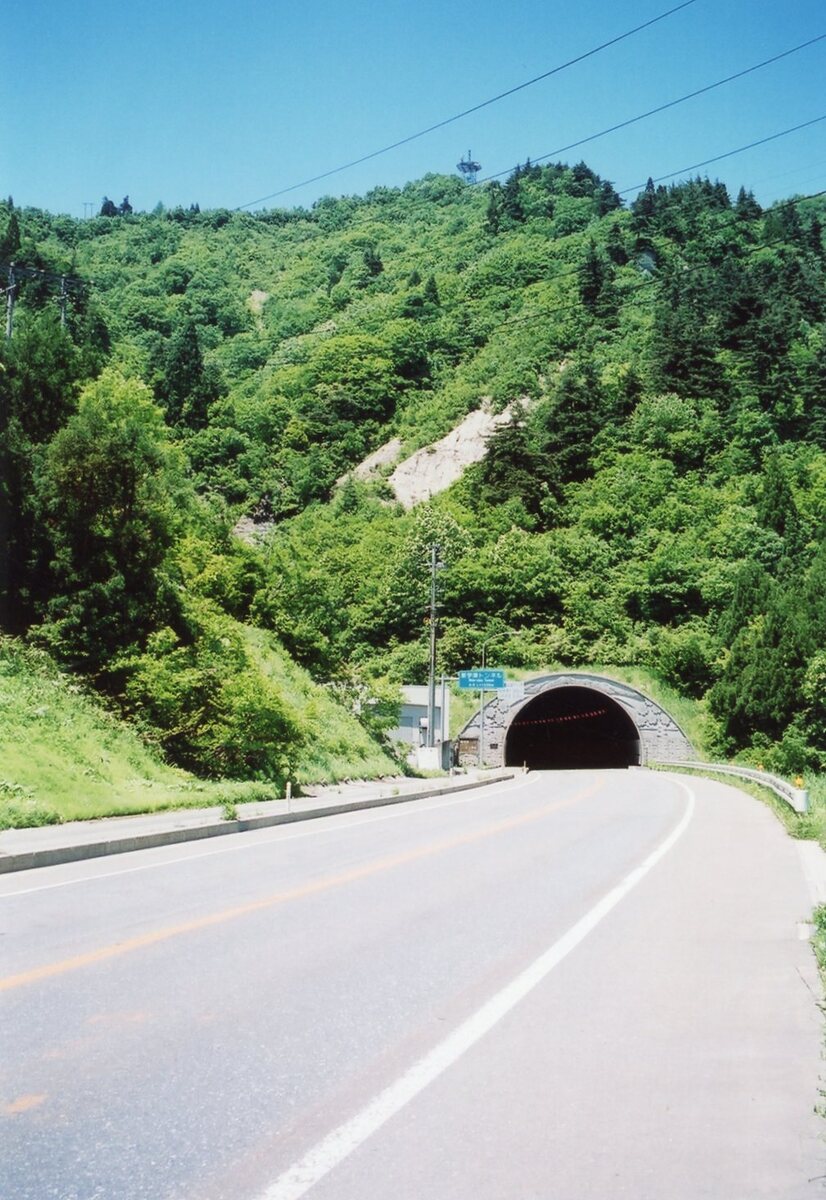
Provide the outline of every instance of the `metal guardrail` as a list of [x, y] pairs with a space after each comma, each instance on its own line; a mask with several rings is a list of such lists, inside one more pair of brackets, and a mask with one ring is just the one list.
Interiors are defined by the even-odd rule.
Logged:
[[794, 786], [787, 781], [764, 771], [731, 764], [721, 764], [693, 761], [671, 761], [660, 764], [669, 767], [687, 768], [737, 776], [754, 781], [770, 789], [799, 813], [806, 813], [809, 809], [808, 791]]

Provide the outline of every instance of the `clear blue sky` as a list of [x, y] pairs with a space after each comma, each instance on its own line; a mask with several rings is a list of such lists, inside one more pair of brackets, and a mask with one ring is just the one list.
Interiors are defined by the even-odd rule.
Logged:
[[[198, 201], [202, 208], [242, 205], [395, 141], [545, 71], [674, 6], [679, 0], [516, 0], [509, 9], [498, 0], [344, 0], [317, 0], [313, 5], [256, 0], [135, 0], [127, 4], [97, 0], [28, 0], [5, 9], [0, 47], [0, 193], [18, 203], [83, 216], [85, 202], [129, 195], [136, 209]], [[616, 46], [448, 127], [350, 170], [272, 201], [272, 205], [309, 205], [322, 194], [360, 194], [377, 185], [399, 186], [428, 172], [451, 172], [469, 148], [483, 165], [483, 177], [545, 153], [708, 84], [826, 31], [824, 0], [696, 0], [691, 6]], [[824, 41], [745, 79], [561, 156], [571, 163], [581, 159], [622, 190], [826, 113], [826, 45]], [[826, 188], [826, 122], [707, 168], [735, 191], [744, 182], [762, 202]]]

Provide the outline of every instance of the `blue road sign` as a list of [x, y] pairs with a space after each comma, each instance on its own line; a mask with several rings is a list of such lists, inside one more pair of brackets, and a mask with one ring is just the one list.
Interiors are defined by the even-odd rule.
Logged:
[[478, 690], [482, 691], [493, 690], [498, 690], [505, 687], [505, 671], [500, 669], [480, 669], [476, 670], [462, 670], [458, 672], [458, 681], [460, 689]]

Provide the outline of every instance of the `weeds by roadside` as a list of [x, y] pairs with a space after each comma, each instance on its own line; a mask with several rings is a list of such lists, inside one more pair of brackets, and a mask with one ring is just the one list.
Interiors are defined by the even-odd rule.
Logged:
[[40, 803], [33, 790], [0, 778], [0, 830], [11, 828], [31, 828], [60, 823], [62, 818], [56, 810]]

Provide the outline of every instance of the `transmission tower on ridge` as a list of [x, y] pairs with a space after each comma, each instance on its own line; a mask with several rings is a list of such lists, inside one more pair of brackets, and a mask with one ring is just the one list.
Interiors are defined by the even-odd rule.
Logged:
[[476, 180], [477, 173], [481, 170], [481, 164], [473, 160], [469, 149], [466, 159], [461, 159], [457, 165], [457, 169], [469, 183], [474, 184]]

